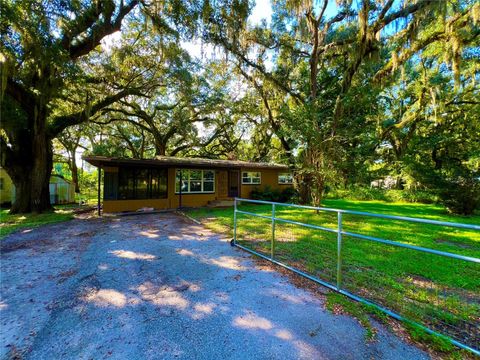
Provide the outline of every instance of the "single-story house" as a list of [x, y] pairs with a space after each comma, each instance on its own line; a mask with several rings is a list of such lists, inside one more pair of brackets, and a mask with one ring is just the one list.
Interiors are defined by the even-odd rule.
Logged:
[[[75, 202], [75, 191], [74, 184], [60, 175], [56, 174], [51, 174], [49, 185], [50, 195], [50, 200], [51, 204], [63, 204]], [[10, 204], [15, 201], [16, 193], [15, 187], [11, 179], [6, 170], [0, 167], [0, 204]]]
[[0, 167], [0, 204], [11, 204], [15, 198], [15, 187], [10, 177], [4, 168]]
[[153, 159], [140, 159], [116, 158], [101, 156], [86, 156], [84, 160], [99, 168], [99, 180], [102, 169], [104, 173], [103, 198], [103, 212], [135, 211], [143, 208], [170, 209], [181, 207], [198, 207], [205, 206], [218, 201], [232, 200], [236, 197], [249, 198], [252, 190], [259, 187], [269, 186], [275, 189], [282, 189], [292, 186], [293, 179], [288, 166], [279, 164], [224, 160], [217, 160], [198, 158], [184, 158], [164, 156], [159, 156]]

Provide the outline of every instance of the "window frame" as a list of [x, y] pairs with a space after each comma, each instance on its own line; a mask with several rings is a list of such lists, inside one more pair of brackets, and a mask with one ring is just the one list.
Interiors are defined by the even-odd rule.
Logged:
[[[175, 195], [183, 194], [215, 194], [216, 190], [216, 174], [215, 170], [209, 169], [180, 169], [176, 168], [175, 171]], [[200, 180], [190, 180], [191, 172], [195, 171], [200, 171], [201, 173]], [[197, 182], [200, 181], [200, 191], [190, 191], [191, 182]], [[181, 184], [176, 182], [180, 180], [179, 174], [181, 170], [182, 174], [181, 181], [187, 183], [187, 190], [181, 190]], [[213, 184], [213, 189], [205, 192], [204, 187], [205, 183], [209, 183]], [[210, 171], [213, 175], [213, 179], [205, 179], [205, 173]], [[179, 190], [177, 190], [177, 183], [179, 186]], [[184, 176], [187, 175], [187, 177]]]
[[[261, 185], [262, 181], [262, 172], [260, 171], [242, 171], [241, 180], [242, 178], [242, 185]], [[249, 181], [251, 182], [245, 182], [244, 179], [245, 179], [244, 174], [253, 174], [251, 173], [256, 173], [259, 175], [254, 177], [250, 176], [245, 177], [251, 180]], [[259, 182], [253, 182], [253, 179], [257, 179], [258, 177]]]
[[[277, 180], [279, 185], [293, 185], [293, 174], [290, 172], [286, 172], [284, 173], [278, 173]], [[291, 179], [291, 181], [287, 182], [281, 182], [280, 179], [281, 176], [289, 176]]]
[[[120, 167], [117, 173], [112, 173], [112, 185], [117, 187], [116, 199], [112, 199], [109, 195], [109, 199], [105, 199], [105, 190], [104, 193], [104, 200], [147, 200], [168, 199], [168, 169], [164, 168], [136, 166], [127, 166], [125, 167]], [[146, 195], [145, 197], [138, 197], [138, 191], [137, 186], [141, 178], [138, 175], [140, 171], [147, 171], [146, 177], [147, 183], [145, 191]], [[157, 189], [153, 190], [152, 183], [153, 176], [151, 175], [155, 173], [157, 181], [163, 175], [165, 181], [156, 185]], [[164, 192], [160, 191], [161, 184], [165, 187]], [[126, 178], [128, 179], [126, 185], [121, 182]], [[132, 187], [130, 188], [129, 181], [131, 181]], [[126, 189], [121, 189], [122, 187], [126, 187]], [[113, 179], [117, 177], [116, 181]], [[128, 194], [124, 197], [125, 193]]]

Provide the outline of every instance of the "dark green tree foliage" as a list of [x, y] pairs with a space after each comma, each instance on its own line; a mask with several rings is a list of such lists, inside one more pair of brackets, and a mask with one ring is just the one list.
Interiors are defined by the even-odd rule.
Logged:
[[0, 28], [2, 34], [1, 53], [1, 87], [2, 133], [0, 139], [3, 166], [11, 177], [17, 189], [16, 201], [12, 207], [11, 212], [43, 211], [50, 209], [48, 184], [52, 166], [52, 140], [66, 128], [83, 123], [104, 108], [132, 94], [141, 95], [150, 85], [139, 82], [135, 67], [124, 77], [117, 78], [114, 74], [114, 69], [104, 69], [113, 76], [105, 78], [99, 69], [109, 65], [101, 62], [102, 56], [98, 54], [100, 42], [107, 36], [121, 30], [123, 22], [134, 18], [145, 24], [151, 24], [159, 34], [175, 37], [192, 36], [197, 29], [200, 14], [204, 7], [203, 2], [176, 1], [142, 2], [138, 0], [120, 1], [107, 0], [59, 1], [11, 1], [1, 1], [2, 14]]
[[137, 5], [139, 1], [133, 0], [117, 6], [114, 1], [90, 2], [76, 2], [55, 1], [47, 2], [25, 1], [2, 1], [2, 19], [1, 23], [2, 41], [1, 47], [2, 57], [2, 84], [1, 88], [2, 134], [0, 141], [2, 156], [2, 163], [16, 186], [16, 200], [12, 207], [12, 212], [42, 211], [50, 208], [48, 183], [52, 167], [52, 141], [64, 128], [86, 121], [90, 115], [107, 105], [125, 96], [130, 90], [116, 91], [112, 89], [96, 100], [85, 98], [82, 104], [77, 104], [67, 113], [56, 112], [55, 101], [61, 97], [68, 99], [68, 95], [64, 91], [70, 82], [80, 80], [87, 81], [80, 65], [81, 58], [93, 51], [99, 44], [102, 38], [120, 29], [122, 21]]
[[[431, 73], [424, 75], [418, 68], [407, 83], [403, 75], [411, 68], [426, 66], [443, 67], [442, 73], [458, 88], [462, 88], [462, 71], [478, 74], [478, 62], [463, 55], [478, 46], [480, 4], [473, 1], [442, 2], [425, 0], [411, 1], [337, 1], [335, 14], [328, 11], [331, 1], [274, 1], [274, 12], [271, 23], [253, 27], [238, 27], [243, 32], [232, 35], [222, 22], [211, 28], [210, 39], [221, 46], [237, 60], [243, 75], [256, 86], [259, 96], [265, 93], [278, 125], [272, 131], [291, 135], [296, 141], [292, 153], [297, 153], [296, 177], [301, 199], [318, 204], [321, 200], [325, 186], [353, 183], [367, 184], [372, 180], [370, 168], [383, 169], [385, 175], [391, 174], [400, 180], [413, 172], [406, 171], [405, 156], [410, 150], [409, 146], [424, 122], [431, 122], [433, 114], [439, 110], [427, 105], [436, 99], [431, 93], [436, 91], [429, 85]], [[276, 87], [276, 95], [265, 89]]]
[[[435, 98], [423, 108], [423, 113], [427, 114], [427, 119], [418, 123], [405, 151], [403, 166], [406, 172], [423, 186], [438, 195], [444, 205], [452, 212], [465, 215], [472, 214], [476, 208], [480, 208], [480, 103], [479, 98], [480, 92], [476, 83], [478, 79], [463, 75], [459, 81], [466, 82], [456, 90], [453, 83], [436, 69], [431, 76], [429, 86]], [[410, 132], [408, 128], [404, 126], [404, 132]]]

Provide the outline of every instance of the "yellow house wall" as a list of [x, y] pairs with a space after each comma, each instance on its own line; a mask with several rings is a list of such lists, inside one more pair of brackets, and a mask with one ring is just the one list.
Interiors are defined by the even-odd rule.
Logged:
[[11, 179], [5, 169], [1, 168], [0, 169], [0, 176], [3, 180], [3, 188], [0, 192], [0, 204], [2, 203], [11, 202], [15, 199], [12, 198], [13, 188], [13, 183]]
[[143, 199], [139, 200], [103, 200], [103, 212], [111, 212], [134, 211], [146, 207], [157, 209], [166, 209], [170, 207], [168, 199]]
[[285, 170], [265, 169], [261, 170], [255, 169], [242, 168], [240, 176], [240, 182], [242, 182], [242, 172], [261, 172], [261, 184], [240, 184], [240, 197], [245, 198], [250, 198], [250, 194], [253, 189], [264, 188], [265, 186], [269, 186], [273, 189], [283, 190], [283, 189], [294, 186], [291, 184], [278, 184], [278, 175], [281, 173], [285, 173], [289, 172]]
[[[129, 200], [103, 200], [103, 206], [104, 212], [112, 212], [135, 211], [144, 207], [151, 207], [155, 209], [170, 209], [180, 207], [180, 195], [175, 193], [175, 168], [168, 168], [167, 191], [167, 199], [151, 199]], [[182, 207], [199, 207], [208, 205], [209, 201], [217, 200], [217, 193], [205, 194], [183, 194], [182, 195]], [[217, 192], [220, 175], [218, 171], [216, 171], [215, 182], [215, 189]], [[118, 169], [110, 167], [106, 171], [118, 172]]]
[[[180, 206], [180, 195], [175, 193], [175, 178], [176, 168], [168, 168], [167, 199], [117, 200], [103, 200], [103, 206], [104, 212], [111, 212], [134, 211], [146, 207], [150, 207], [156, 209], [172, 209]], [[208, 205], [209, 202], [220, 199], [224, 199], [228, 197], [228, 172], [225, 170], [215, 170], [215, 193], [201, 194], [182, 194], [182, 207], [200, 207]], [[255, 188], [261, 188], [268, 185], [275, 189], [283, 189], [293, 185], [278, 184], [278, 174], [285, 171], [272, 170], [242, 169], [239, 174], [244, 171], [259, 171], [262, 173], [261, 178], [261, 184], [257, 185], [249, 185], [241, 184], [240, 178], [240, 197], [249, 198], [251, 190]], [[118, 172], [118, 168], [108, 167], [104, 171]]]

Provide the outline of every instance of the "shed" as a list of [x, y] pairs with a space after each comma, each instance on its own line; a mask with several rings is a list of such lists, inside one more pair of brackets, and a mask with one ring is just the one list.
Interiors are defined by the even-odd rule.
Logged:
[[75, 202], [75, 191], [73, 183], [60, 175], [53, 174], [50, 179], [49, 187], [50, 197], [50, 204], [60, 204], [71, 203]]
[[[49, 187], [51, 204], [63, 204], [75, 202], [75, 191], [74, 184], [60, 175], [52, 174], [50, 180]], [[15, 187], [11, 179], [6, 170], [0, 167], [0, 204], [10, 204], [15, 201], [16, 191]]]

